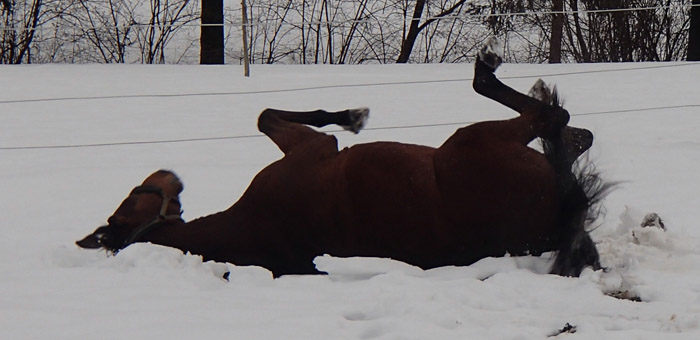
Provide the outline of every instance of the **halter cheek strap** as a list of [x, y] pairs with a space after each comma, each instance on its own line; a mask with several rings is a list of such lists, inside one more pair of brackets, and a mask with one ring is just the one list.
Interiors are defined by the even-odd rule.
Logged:
[[161, 208], [158, 215], [157, 215], [149, 221], [136, 228], [125, 240], [121, 248], [123, 248], [137, 241], [144, 235], [152, 230], [159, 225], [160, 222], [171, 220], [175, 220], [184, 221], [181, 217], [181, 211], [177, 214], [166, 215], [169, 204], [172, 200], [173, 201], [179, 204], [178, 198], [170, 196], [164, 194], [161, 188], [154, 186], [142, 185], [133, 189], [130, 195], [135, 195], [145, 193], [155, 194], [161, 197], [162, 201]]

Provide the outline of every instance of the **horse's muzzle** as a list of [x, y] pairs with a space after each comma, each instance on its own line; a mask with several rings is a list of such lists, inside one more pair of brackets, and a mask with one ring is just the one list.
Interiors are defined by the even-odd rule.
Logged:
[[102, 229], [106, 227], [99, 227], [96, 231], [80, 240], [76, 241], [76, 243], [79, 247], [87, 249], [95, 249], [104, 247], [103, 240], [106, 234], [107, 233]]
[[96, 249], [101, 247], [103, 246], [99, 243], [99, 239], [96, 238], [95, 235], [91, 234], [78, 241], [76, 241], [76, 243], [79, 247], [87, 249]]

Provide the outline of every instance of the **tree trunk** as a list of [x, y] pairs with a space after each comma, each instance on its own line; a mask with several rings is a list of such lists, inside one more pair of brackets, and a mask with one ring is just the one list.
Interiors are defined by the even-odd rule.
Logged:
[[417, 0], [414, 8], [414, 12], [410, 23], [408, 32], [406, 36], [402, 41], [400, 54], [396, 62], [399, 63], [407, 63], [420, 30], [419, 26], [422, 15], [426, 1], [424, 0]]
[[691, 8], [690, 15], [690, 20], [689, 39], [687, 59], [689, 61], [700, 61], [700, 0], [693, 0], [692, 3], [695, 6]]
[[202, 0], [202, 13], [201, 24], [202, 22], [200, 41], [200, 64], [224, 64], [224, 38], [223, 15], [223, 0]]
[[[580, 51], [580, 60], [577, 60], [577, 62], [591, 62], [591, 55], [590, 50], [587, 45], [586, 40], [583, 34], [579, 16], [577, 12], [578, 10], [578, 5], [577, 0], [570, 0], [570, 7], [572, 10], [575, 27], [576, 41]], [[574, 45], [574, 41], [572, 39], [571, 43]]]
[[460, 0], [456, 2], [450, 7], [444, 10], [440, 13], [428, 19], [423, 24], [419, 23], [426, 4], [426, 0], [417, 0], [416, 4], [408, 32], [402, 41], [401, 50], [396, 62], [399, 63], [407, 63], [411, 54], [414, 45], [420, 32], [429, 25], [443, 17], [450, 15], [462, 7], [466, 0]]
[[561, 51], [564, 17], [563, 12], [562, 14], [564, 4], [562, 0], [553, 0], [553, 4], [552, 9], [554, 13], [552, 19], [552, 26], [550, 40], [549, 59], [549, 63], [561, 63]]

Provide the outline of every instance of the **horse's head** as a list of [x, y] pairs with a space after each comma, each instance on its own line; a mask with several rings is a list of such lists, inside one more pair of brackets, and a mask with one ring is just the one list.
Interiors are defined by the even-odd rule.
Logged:
[[115, 253], [132, 243], [138, 241], [140, 237], [164, 220], [175, 219], [181, 219], [181, 206], [179, 200], [179, 194], [183, 189], [183, 185], [177, 176], [169, 170], [159, 170], [147, 177], [141, 185], [134, 188], [113, 214], [107, 221], [107, 225], [102, 226], [76, 243], [80, 247], [90, 249], [104, 248]]

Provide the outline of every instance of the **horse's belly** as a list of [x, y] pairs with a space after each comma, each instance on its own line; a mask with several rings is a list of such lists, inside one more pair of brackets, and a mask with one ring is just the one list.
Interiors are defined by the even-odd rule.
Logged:
[[339, 169], [336, 180], [341, 188], [337, 197], [338, 239], [338, 256], [384, 256], [416, 264], [418, 258], [430, 253], [436, 254], [440, 245], [444, 246], [448, 242], [451, 231], [447, 228], [442, 211], [442, 202], [436, 186], [432, 156], [435, 149], [429, 147], [391, 143], [375, 143], [370, 150], [353, 147], [339, 158]]
[[471, 237], [468, 241], [470, 246], [501, 254], [505, 252], [518, 253], [529, 250], [541, 250], [545, 248], [556, 231], [556, 222], [559, 209], [556, 190], [555, 174], [550, 164], [539, 152], [526, 147], [511, 148], [495, 145], [492, 149], [465, 150], [457, 157], [438, 155], [436, 159], [436, 174], [439, 189], [443, 198], [445, 213], [453, 223], [465, 226], [469, 231]]
[[[256, 200], [251, 206], [268, 208], [256, 210], [254, 219], [270, 233], [280, 233], [291, 251], [340, 256], [372, 256], [393, 258], [426, 268], [448, 265], [468, 264], [486, 256], [499, 256], [508, 251], [514, 253], [539, 240], [550, 230], [543, 230], [553, 224], [553, 187], [549, 189], [546, 181], [515, 175], [503, 169], [496, 171], [477, 165], [464, 166], [446, 178], [452, 185], [445, 189], [445, 173], [436, 169], [433, 157], [435, 149], [420, 146], [391, 143], [373, 143], [344, 150], [338, 156], [309, 163], [294, 163], [294, 159], [284, 159], [262, 171], [244, 196]], [[482, 177], [486, 171], [495, 174], [495, 178]]]

